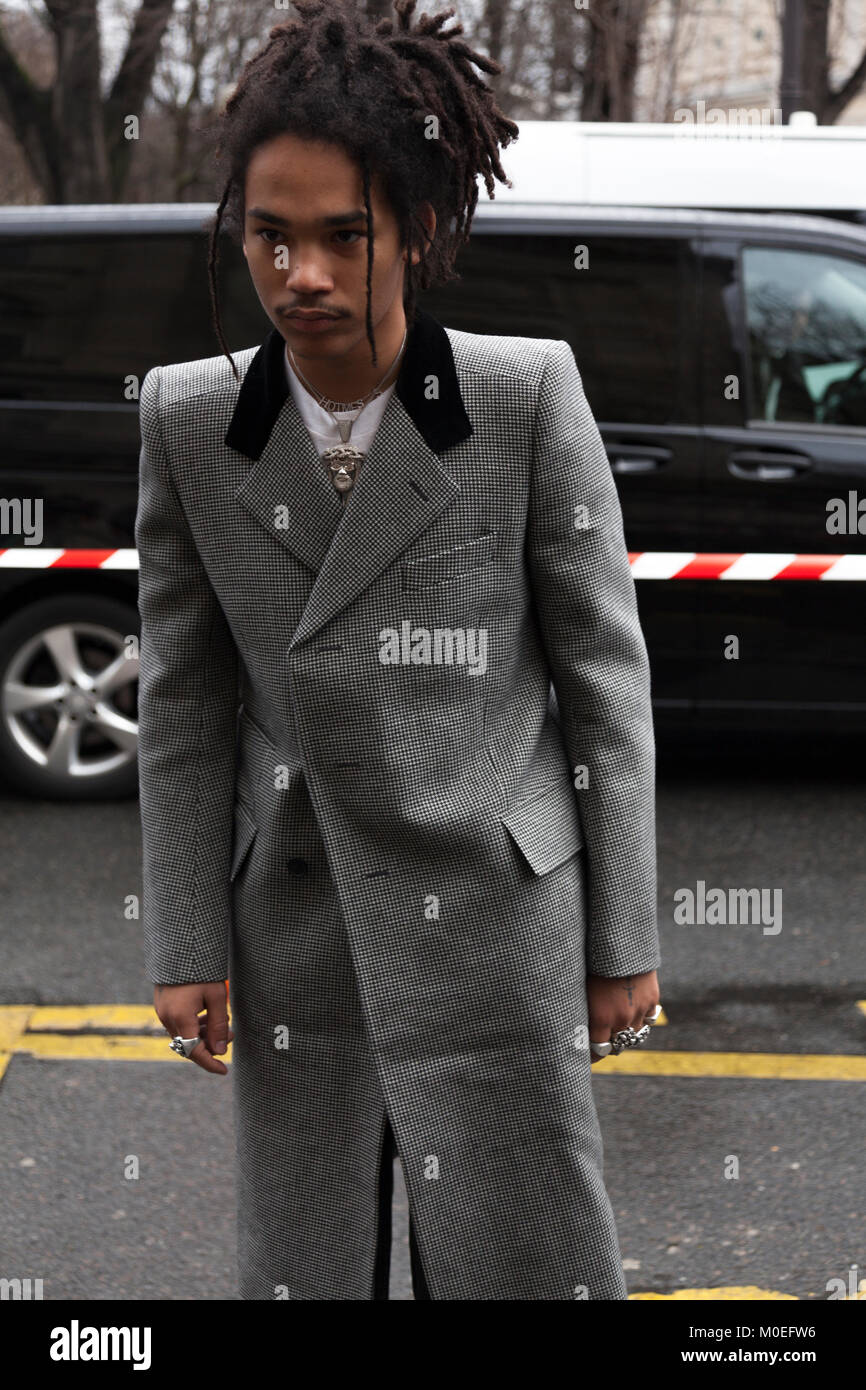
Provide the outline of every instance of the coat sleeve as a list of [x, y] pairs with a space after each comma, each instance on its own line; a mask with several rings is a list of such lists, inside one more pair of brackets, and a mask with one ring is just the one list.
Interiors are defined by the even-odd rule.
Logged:
[[559, 707], [561, 729], [572, 768], [585, 768], [586, 785], [575, 788], [586, 845], [587, 889], [587, 969], [595, 974], [614, 977], [653, 970], [660, 964], [656, 914], [655, 757], [648, 654], [639, 621], [618, 495], [601, 436], [587, 401], [571, 347], [562, 341], [551, 342], [537, 402], [527, 537], [527, 558], [537, 615]]
[[169, 470], [160, 414], [161, 369], [156, 367], [145, 375], [140, 396], [141, 451], [135, 537], [139, 560], [140, 668], [138, 703], [139, 734], [138, 758], [143, 867], [142, 917], [146, 972], [154, 983], [214, 982], [227, 978], [231, 898], [230, 871], [234, 794], [236, 722], [238, 703], [238, 654], [229, 626], [203, 566]]

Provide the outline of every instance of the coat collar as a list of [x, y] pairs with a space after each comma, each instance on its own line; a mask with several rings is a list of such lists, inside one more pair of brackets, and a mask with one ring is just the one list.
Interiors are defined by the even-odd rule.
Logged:
[[[438, 453], [470, 436], [473, 430], [463, 402], [449, 338], [445, 328], [426, 311], [416, 307], [394, 391], [432, 452]], [[225, 437], [228, 446], [256, 461], [260, 458], [290, 391], [286, 375], [285, 339], [275, 326], [253, 357], [243, 380], [234, 412]], [[438, 399], [427, 399], [426, 383], [431, 374], [439, 380]]]

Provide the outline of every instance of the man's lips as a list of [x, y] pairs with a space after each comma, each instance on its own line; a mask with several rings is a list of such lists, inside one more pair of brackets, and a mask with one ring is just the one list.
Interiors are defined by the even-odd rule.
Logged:
[[295, 312], [284, 315], [291, 326], [291, 333], [304, 336], [323, 335], [330, 331], [344, 316], [317, 312], [313, 313], [305, 313]]

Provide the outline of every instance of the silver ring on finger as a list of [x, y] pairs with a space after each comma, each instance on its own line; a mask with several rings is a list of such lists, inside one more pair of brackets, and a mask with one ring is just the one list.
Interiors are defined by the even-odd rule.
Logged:
[[203, 1041], [199, 1035], [193, 1038], [184, 1039], [180, 1035], [173, 1037], [169, 1045], [171, 1049], [178, 1054], [183, 1056], [189, 1059], [192, 1052], [197, 1045]]
[[645, 1024], [637, 1031], [630, 1026], [620, 1030], [614, 1034], [611, 1041], [614, 1055], [618, 1055], [624, 1049], [642, 1045], [650, 1035], [649, 1025]]

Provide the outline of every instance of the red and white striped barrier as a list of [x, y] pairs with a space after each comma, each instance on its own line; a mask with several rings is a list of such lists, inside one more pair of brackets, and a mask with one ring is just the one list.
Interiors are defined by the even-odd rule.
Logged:
[[0, 568], [17, 569], [71, 568], [129, 570], [139, 570], [138, 553], [136, 549], [56, 549], [38, 546], [0, 550]]
[[[749, 552], [741, 553], [648, 552], [629, 552], [628, 557], [634, 579], [744, 580], [749, 581], [778, 580], [827, 580], [866, 581], [866, 554], [835, 555]], [[57, 549], [35, 546], [0, 550], [0, 568], [9, 569], [79, 568], [129, 571], [139, 569], [136, 549]]]
[[694, 579], [759, 581], [768, 580], [866, 580], [866, 554], [835, 555], [751, 552], [742, 553], [628, 552], [631, 571], [634, 579]]

